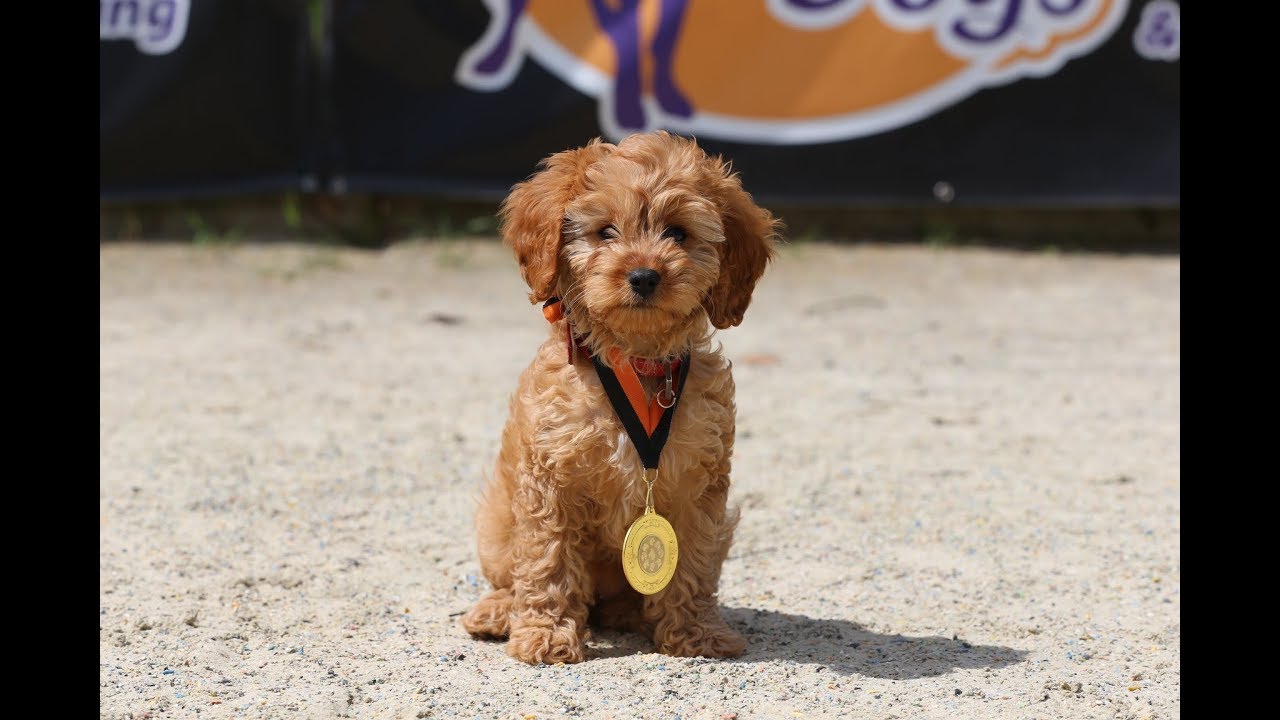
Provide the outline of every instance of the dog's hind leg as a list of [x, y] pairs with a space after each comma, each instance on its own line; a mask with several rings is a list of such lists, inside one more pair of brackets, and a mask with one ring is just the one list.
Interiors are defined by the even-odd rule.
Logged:
[[513, 597], [511, 589], [512, 577], [511, 529], [514, 523], [510, 484], [507, 480], [504, 468], [500, 465], [486, 486], [483, 498], [476, 513], [477, 545], [482, 572], [494, 589], [462, 617], [462, 625], [471, 635], [482, 638], [503, 639], [509, 635]]
[[462, 618], [462, 625], [472, 636], [490, 639], [502, 639], [509, 636], [511, 611], [513, 600], [512, 590], [508, 587], [494, 590], [484, 597], [469, 611]]

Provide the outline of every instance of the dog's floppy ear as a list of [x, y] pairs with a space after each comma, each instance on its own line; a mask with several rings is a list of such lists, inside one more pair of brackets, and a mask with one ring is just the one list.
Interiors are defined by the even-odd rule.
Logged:
[[739, 325], [751, 300], [753, 291], [767, 264], [775, 255], [774, 245], [781, 223], [768, 211], [756, 205], [750, 194], [744, 190], [737, 174], [722, 159], [708, 157], [706, 162], [709, 178], [705, 186], [719, 209], [726, 239], [718, 247], [720, 254], [720, 269], [717, 283], [709, 292], [705, 304], [711, 322], [719, 330]]
[[596, 138], [582, 148], [560, 152], [547, 157], [539, 165], [539, 171], [515, 186], [500, 207], [501, 233], [504, 243], [511, 247], [518, 259], [522, 275], [531, 290], [529, 297], [531, 303], [543, 302], [554, 295], [564, 215], [567, 205], [583, 190], [584, 176], [588, 167], [613, 150], [614, 146]]

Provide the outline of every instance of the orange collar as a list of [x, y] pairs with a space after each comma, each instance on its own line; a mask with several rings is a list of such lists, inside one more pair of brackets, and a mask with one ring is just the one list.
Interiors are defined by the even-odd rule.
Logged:
[[543, 304], [543, 313], [548, 322], [554, 323], [564, 318], [566, 313], [559, 297], [551, 297]]

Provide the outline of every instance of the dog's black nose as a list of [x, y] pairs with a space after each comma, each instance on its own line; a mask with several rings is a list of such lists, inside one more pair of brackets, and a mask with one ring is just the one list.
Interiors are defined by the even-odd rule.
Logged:
[[651, 295], [657, 287], [660, 281], [660, 276], [658, 272], [650, 268], [640, 268], [629, 271], [628, 278], [631, 287], [635, 293], [641, 297], [647, 297]]

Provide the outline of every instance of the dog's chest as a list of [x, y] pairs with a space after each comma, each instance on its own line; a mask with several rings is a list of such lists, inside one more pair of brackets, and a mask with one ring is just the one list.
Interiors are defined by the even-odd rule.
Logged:
[[[598, 378], [593, 372], [576, 374], [577, 392], [556, 402], [543, 437], [558, 436], [564, 446], [556, 459], [561, 481], [589, 506], [588, 515], [603, 545], [619, 547], [629, 525], [644, 511], [646, 488], [642, 476], [644, 462]], [[657, 479], [653, 488], [655, 509], [660, 513], [671, 513], [691, 504], [717, 475], [727, 472], [733, 432], [733, 408], [715, 383], [708, 383], [704, 374], [691, 374], [675, 407], [665, 412], [671, 413], [670, 428], [659, 455]], [[661, 387], [655, 382], [645, 386], [650, 397]]]

